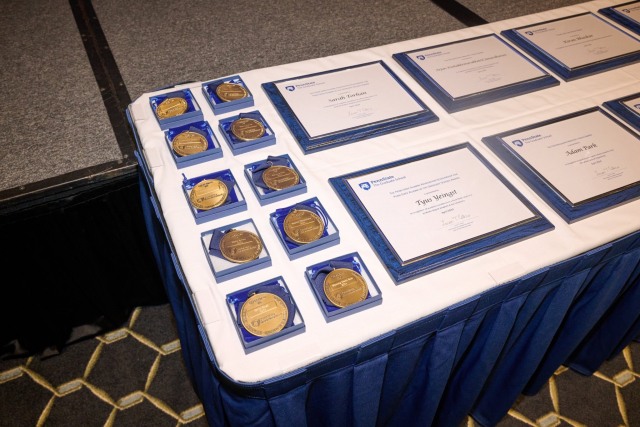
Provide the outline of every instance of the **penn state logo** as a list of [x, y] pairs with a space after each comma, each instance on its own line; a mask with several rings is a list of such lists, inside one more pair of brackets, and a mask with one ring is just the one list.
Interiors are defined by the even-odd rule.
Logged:
[[623, 9], [622, 11], [625, 13], [630, 14], [630, 10], [628, 9]]
[[634, 108], [639, 109], [640, 109], [640, 104], [636, 104], [635, 103]]
[[368, 182], [362, 182], [364, 183], [360, 183], [359, 185], [363, 190], [367, 190], [371, 189], [371, 184]]
[[286, 86], [285, 89], [289, 91], [294, 91], [295, 89], [295, 87], [293, 86]]
[[425, 58], [425, 56], [423, 55], [419, 55], [416, 57], [420, 60], [424, 60]]
[[530, 36], [532, 36], [534, 33], [531, 31], [527, 31], [524, 33]]
[[523, 142], [520, 140], [516, 140], [512, 141], [513, 144], [519, 147], [522, 147], [523, 146]]

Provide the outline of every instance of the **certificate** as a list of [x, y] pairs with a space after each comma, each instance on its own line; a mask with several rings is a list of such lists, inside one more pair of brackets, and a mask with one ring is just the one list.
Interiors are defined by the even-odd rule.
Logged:
[[373, 247], [395, 281], [399, 283], [552, 229], [553, 225], [546, 219], [467, 142], [429, 153], [329, 179], [332, 185]]
[[639, 23], [640, 23], [640, 3], [636, 2], [615, 7], [612, 8], [613, 10], [622, 15]]
[[460, 149], [438, 156], [427, 158], [347, 180], [350, 188], [386, 238], [402, 263], [406, 264], [427, 255], [533, 218], [535, 214], [526, 206], [489, 171], [469, 149]]
[[549, 75], [533, 64], [496, 36], [492, 35], [488, 37], [483, 37], [426, 49], [415, 51], [408, 53], [409, 57], [453, 98], [458, 98], [543, 77]]
[[640, 97], [636, 97], [622, 102], [627, 108], [637, 115], [640, 115]]
[[594, 15], [590, 14], [584, 14], [542, 24], [517, 29], [518, 34], [569, 68], [575, 68], [618, 57], [640, 51], [640, 42]]
[[423, 107], [408, 93], [406, 92], [380, 63], [374, 63], [366, 66], [276, 83], [276, 86], [299, 120], [309, 136], [312, 138], [422, 111]]
[[636, 136], [612, 120], [599, 109], [576, 117], [510, 135], [502, 138], [507, 146], [521, 158], [554, 189], [573, 206], [595, 199], [640, 181], [640, 142]]
[[405, 129], [438, 121], [438, 117], [413, 93], [383, 61], [377, 61], [344, 68], [316, 73], [262, 84], [262, 87], [305, 154], [371, 138]]

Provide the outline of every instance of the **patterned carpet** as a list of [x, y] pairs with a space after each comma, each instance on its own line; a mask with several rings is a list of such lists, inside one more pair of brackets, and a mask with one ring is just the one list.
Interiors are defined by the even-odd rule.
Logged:
[[[121, 329], [68, 347], [61, 355], [45, 359], [35, 358], [0, 361], [0, 427], [33, 426], [67, 426], [126, 427], [130, 426], [177, 427], [207, 427], [202, 407], [191, 386], [182, 357], [173, 316], [168, 305], [136, 309], [127, 323]], [[596, 427], [640, 426], [640, 372], [640, 344], [633, 343], [614, 359], [604, 364], [594, 376], [585, 377], [566, 368], [560, 368], [540, 393], [532, 397], [521, 397], [498, 427], [553, 427], [557, 426]], [[469, 427], [478, 426], [470, 418], [463, 425]]]

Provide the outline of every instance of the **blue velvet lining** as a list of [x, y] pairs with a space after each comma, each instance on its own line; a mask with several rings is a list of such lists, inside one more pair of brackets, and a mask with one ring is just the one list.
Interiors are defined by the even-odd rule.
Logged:
[[265, 132], [263, 137], [248, 141], [243, 141], [239, 139], [232, 133], [230, 129], [232, 124], [236, 120], [232, 120], [225, 122], [221, 122], [220, 125], [226, 134], [229, 140], [234, 144], [251, 143], [267, 136], [272, 135], [272, 133], [266, 122], [265, 122], [261, 114], [258, 119], [256, 115], [248, 113], [241, 113], [238, 117], [238, 119], [243, 118], [251, 118], [260, 121], [265, 128]]
[[204, 212], [209, 212], [229, 204], [238, 202], [239, 200], [235, 191], [235, 180], [229, 169], [198, 177], [189, 179], [183, 174], [183, 187], [188, 192], [196, 185], [202, 181], [209, 179], [214, 179], [221, 180], [227, 186], [229, 193], [225, 202], [221, 205], [215, 208], [205, 211], [193, 207], [197, 213]]
[[[177, 135], [186, 131], [196, 132], [202, 135], [207, 139], [208, 145], [206, 150], [209, 150], [215, 148], [215, 145], [213, 141], [213, 132], [207, 121], [200, 121], [192, 123], [186, 125], [173, 128], [171, 128], [167, 131], [167, 135], [169, 142], [173, 143], [173, 140]], [[182, 157], [178, 153], [174, 152], [172, 153], [177, 157]]]
[[190, 90], [186, 89], [185, 90], [181, 90], [163, 94], [150, 97], [150, 103], [155, 114], [157, 108], [161, 103], [167, 99], [179, 97], [185, 99], [188, 107], [184, 114], [189, 112], [196, 111], [193, 102], [193, 96]]
[[[343, 309], [332, 304], [326, 297], [323, 285], [324, 279], [331, 270], [335, 268], [350, 268], [358, 273], [362, 275], [362, 268], [354, 257], [347, 257], [347, 258], [331, 260], [313, 267], [311, 271], [311, 281], [317, 293], [321, 298], [327, 312], [331, 312]], [[366, 299], [371, 297], [370, 292], [368, 292]]]
[[275, 219], [281, 237], [288, 249], [293, 249], [302, 245], [297, 243], [288, 237], [284, 231], [284, 221], [287, 215], [294, 209], [305, 209], [318, 214], [322, 219], [325, 225], [323, 233], [320, 239], [328, 236], [328, 228], [329, 222], [327, 214], [317, 202], [313, 200], [310, 200], [302, 202], [295, 205], [278, 209], [272, 215]]
[[246, 89], [249, 93], [249, 97], [243, 98], [241, 99], [247, 100], [251, 96], [250, 92], [244, 83], [241, 78], [234, 78], [232, 79], [223, 79], [214, 81], [204, 86], [207, 93], [209, 97], [214, 104], [221, 104], [233, 101], [224, 101], [217, 96], [216, 90], [219, 85], [223, 83], [228, 83], [237, 84], [241, 86]]
[[244, 341], [248, 343], [267, 337], [262, 337], [256, 336], [248, 332], [242, 325], [240, 313], [244, 304], [249, 297], [249, 294], [271, 293], [281, 297], [287, 306], [288, 312], [288, 317], [287, 322], [283, 330], [293, 326], [296, 308], [290, 295], [284, 286], [282, 286], [277, 280], [275, 281], [266, 283], [254, 288], [242, 290], [229, 295], [226, 300], [230, 303], [234, 305], [236, 316], [236, 323], [243, 336]]

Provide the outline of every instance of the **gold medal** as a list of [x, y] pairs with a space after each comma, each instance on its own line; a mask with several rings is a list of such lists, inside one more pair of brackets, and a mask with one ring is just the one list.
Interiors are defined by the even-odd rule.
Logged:
[[185, 99], [176, 97], [177, 98], [169, 98], [165, 100], [157, 106], [156, 111], [157, 117], [160, 119], [164, 119], [180, 115], [186, 112], [188, 108], [188, 105]]
[[260, 121], [248, 118], [240, 118], [232, 123], [230, 129], [233, 135], [242, 141], [248, 141], [256, 139], [262, 137], [265, 133], [265, 129], [263, 125]]
[[286, 325], [288, 318], [288, 311], [287, 306], [283, 299], [274, 294], [268, 293], [260, 293], [252, 296], [246, 300], [242, 307], [240, 315], [242, 325], [250, 333], [256, 336], [264, 337], [281, 331]]
[[208, 210], [219, 206], [223, 204], [227, 198], [229, 191], [226, 186], [222, 181], [215, 179], [208, 179], [201, 182], [194, 186], [189, 195], [190, 201], [194, 207], [200, 210]]
[[256, 234], [247, 231], [231, 229], [225, 233], [220, 242], [220, 250], [223, 256], [228, 260], [235, 263], [245, 263], [257, 259], [262, 251], [263, 246], [261, 240]]
[[271, 166], [263, 172], [262, 178], [266, 186], [273, 190], [282, 190], [297, 185], [299, 182], [299, 175], [291, 168], [284, 166]]
[[294, 209], [285, 217], [284, 224], [284, 230], [287, 236], [296, 243], [303, 244], [309, 243], [319, 239], [323, 234], [325, 226], [321, 218], [313, 212], [306, 210], [298, 210]]
[[186, 131], [175, 136], [172, 142], [172, 148], [179, 156], [186, 156], [202, 152], [206, 150], [208, 146], [208, 140], [202, 135], [195, 132]]
[[230, 83], [221, 83], [216, 89], [216, 94], [221, 100], [226, 102], [235, 100], [245, 98], [249, 96], [248, 91], [242, 86], [238, 84]]
[[324, 284], [324, 291], [327, 298], [331, 303], [338, 307], [343, 308], [361, 301], [365, 300], [368, 294], [368, 288], [365, 280], [360, 274], [350, 269], [340, 268], [332, 271], [325, 277]]

